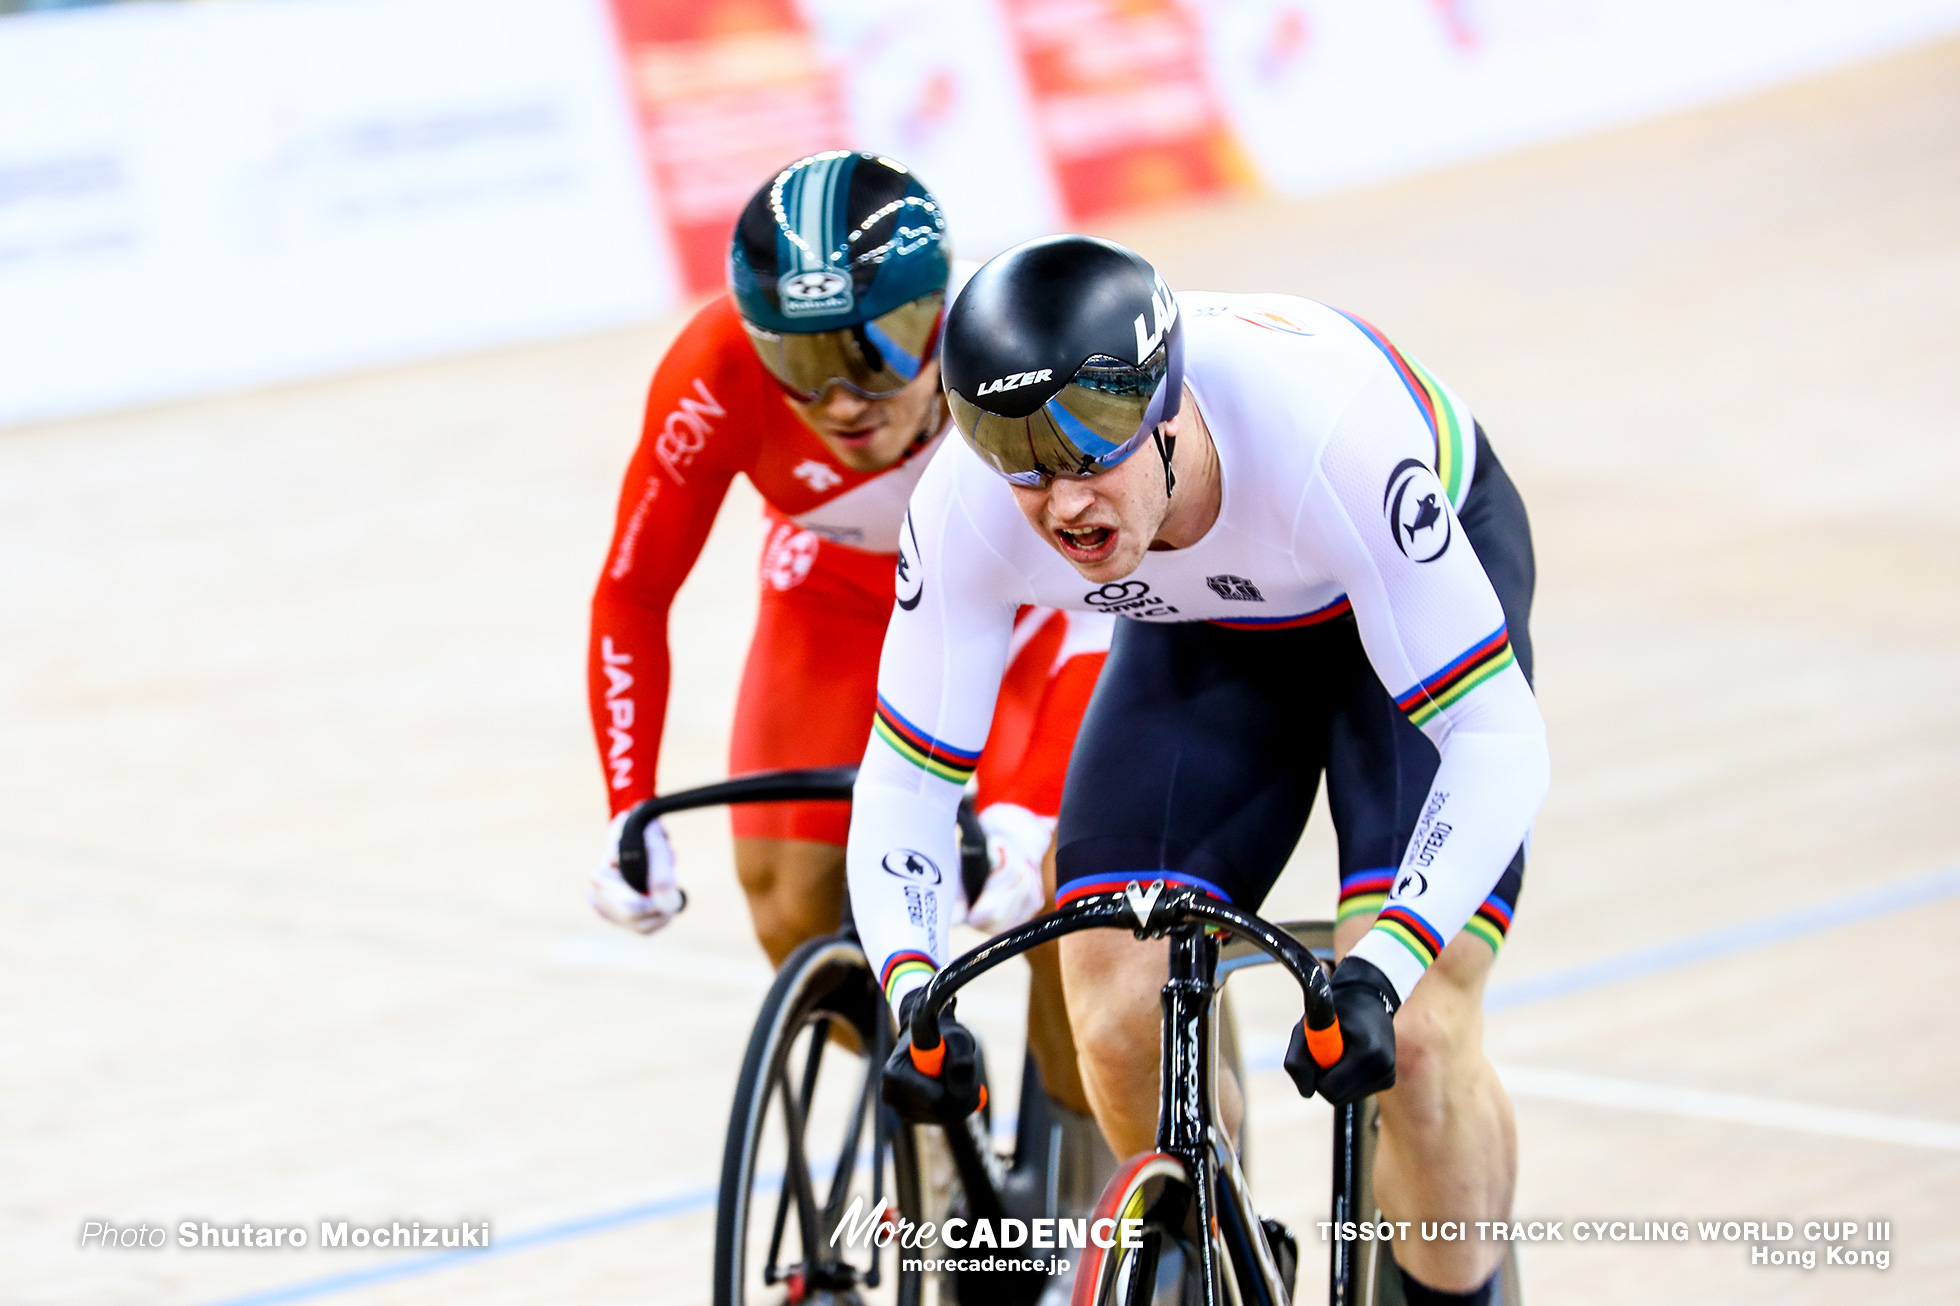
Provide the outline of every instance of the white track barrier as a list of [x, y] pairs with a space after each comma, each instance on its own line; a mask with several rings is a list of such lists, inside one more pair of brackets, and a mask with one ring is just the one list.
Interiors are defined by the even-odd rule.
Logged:
[[1355, 185], [1636, 120], [1751, 91], [1931, 40], [1960, 28], [1960, 4], [1953, 0], [1437, 0], [1206, 0], [1196, 6], [1206, 25], [1210, 66], [1238, 133], [1273, 190], [1306, 195]]
[[[0, 18], [0, 426], [645, 320], [676, 304], [676, 278], [621, 83], [621, 60], [604, 0], [280, 0], [269, 3], [125, 5]], [[1208, 68], [1240, 140], [1268, 188], [1288, 195], [1326, 191], [1684, 107], [1933, 38], [1960, 28], [1960, 0], [1185, 0], [1206, 31]], [[909, 161], [944, 197], [961, 253], [978, 257], [1067, 222], [1033, 124], [1013, 35], [995, 0], [803, 0], [818, 48], [843, 71], [848, 114], [859, 144]], [[1024, 21], [1095, 22], [1094, 4], [1024, 8]]]
[[674, 299], [621, 91], [609, 22], [596, 0], [280, 0], [276, 3], [125, 5], [0, 18], [0, 425], [645, 320]]

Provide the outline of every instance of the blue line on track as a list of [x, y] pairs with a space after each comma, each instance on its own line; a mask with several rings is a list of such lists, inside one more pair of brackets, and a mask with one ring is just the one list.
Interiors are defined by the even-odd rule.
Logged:
[[1647, 975], [1862, 922], [1875, 917], [1920, 906], [1960, 893], [1960, 865], [1910, 880], [1765, 918], [1726, 926], [1708, 932], [1599, 961], [1493, 987], [1486, 996], [1486, 1010], [1494, 1012], [1561, 997]]
[[[1553, 999], [1676, 968], [1843, 927], [1960, 894], [1960, 865], [1909, 880], [1755, 921], [1744, 922], [1604, 960], [1494, 987], [1487, 996], [1486, 1009], [1493, 1012]], [[697, 1210], [714, 1204], [718, 1189], [710, 1187], [544, 1227], [500, 1240], [487, 1249], [443, 1252], [213, 1302], [207, 1306], [278, 1306], [394, 1280], [432, 1273], [470, 1262]], [[1254, 1070], [1278, 1068], [1277, 1048], [1271, 1057], [1255, 1057]]]

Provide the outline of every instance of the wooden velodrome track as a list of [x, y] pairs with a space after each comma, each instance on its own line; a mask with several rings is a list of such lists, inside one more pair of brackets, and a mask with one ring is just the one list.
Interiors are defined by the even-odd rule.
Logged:
[[[674, 821], [693, 909], [652, 943], [604, 927], [581, 900], [603, 822], [580, 688], [583, 617], [647, 373], [676, 322], [653, 328], [0, 435], [0, 622], [4, 623], [0, 1133], [0, 1301], [39, 1303], [702, 1303], [725, 1100], [766, 971], [749, 938], [717, 814]], [[1287, 289], [1362, 311], [1470, 398], [1532, 506], [1542, 566], [1535, 630], [1557, 768], [1488, 1038], [1520, 1092], [1520, 1216], [1554, 1219], [1890, 1219], [1890, 1270], [1752, 1268], [1740, 1244], [1557, 1244], [1526, 1249], [1535, 1302], [1919, 1303], [1960, 1300], [1960, 1053], [1950, 1004], [1960, 919], [1960, 780], [1960, 432], [1951, 391], [1960, 344], [1960, 45], [1951, 44], [1741, 103], [1326, 201], [1240, 204], [1113, 228], [1185, 287]], [[751, 605], [757, 514], [746, 489], [734, 497], [676, 616], [678, 680], [663, 774], [670, 787], [716, 777]], [[349, 1288], [337, 1276], [411, 1260], [400, 1253], [78, 1251], [81, 1222], [387, 1220], [490, 1219], [506, 1255]], [[1268, 1067], [1253, 1082], [1263, 1203], [1307, 1234], [1306, 1296], [1318, 1292], [1325, 1114]], [[1269, 914], [1325, 912], [1333, 885], [1318, 824]], [[1240, 996], [1249, 1041], [1267, 1064], [1288, 1016], [1281, 990], [1254, 980]]]

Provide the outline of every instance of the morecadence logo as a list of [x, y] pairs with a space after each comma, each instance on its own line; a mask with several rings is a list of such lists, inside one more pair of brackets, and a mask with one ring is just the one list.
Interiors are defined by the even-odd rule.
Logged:
[[1141, 1219], [1004, 1218], [997, 1220], [953, 1217], [941, 1222], [916, 1222], [898, 1215], [889, 1201], [870, 1208], [862, 1195], [855, 1198], [832, 1235], [829, 1244], [855, 1248], [883, 1248], [893, 1246], [914, 1250], [942, 1246], [956, 1250], [1061, 1250], [1141, 1246]]

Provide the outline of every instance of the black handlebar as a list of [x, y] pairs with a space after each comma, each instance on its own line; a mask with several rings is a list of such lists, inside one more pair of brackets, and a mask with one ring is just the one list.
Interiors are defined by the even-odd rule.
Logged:
[[631, 810], [622, 828], [619, 845], [620, 876], [638, 893], [646, 894], [648, 869], [644, 840], [645, 827], [656, 818], [674, 812], [735, 803], [849, 800], [858, 769], [854, 766], [762, 772], [643, 800]]
[[[620, 832], [619, 860], [622, 879], [636, 892], [646, 894], [648, 872], [644, 838], [646, 826], [656, 818], [670, 813], [720, 805], [791, 801], [849, 801], [857, 773], [855, 765], [760, 772], [644, 800], [631, 810]], [[970, 802], [963, 801], [958, 811], [961, 870], [968, 903], [975, 901], [984, 886], [988, 871], [986, 839]]]
[[933, 977], [912, 1016], [911, 1041], [923, 1053], [940, 1045], [939, 1015], [960, 987], [1003, 962], [1062, 935], [1095, 928], [1129, 928], [1139, 939], [1161, 937], [1175, 929], [1210, 925], [1224, 928], [1282, 964], [1301, 986], [1308, 1027], [1322, 1030], [1336, 1021], [1329, 981], [1322, 964], [1295, 938], [1260, 918], [1190, 887], [1156, 881], [1147, 888], [1134, 881], [1124, 891], [1093, 894], [1002, 934], [958, 958]]

